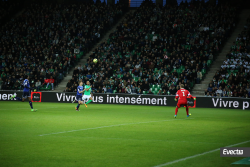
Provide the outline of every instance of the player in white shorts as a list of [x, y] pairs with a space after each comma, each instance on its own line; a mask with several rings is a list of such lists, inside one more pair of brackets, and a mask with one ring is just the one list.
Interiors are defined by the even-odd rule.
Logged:
[[93, 86], [90, 86], [90, 82], [88, 81], [87, 81], [83, 91], [84, 93], [84, 94], [82, 98], [82, 99], [85, 103], [84, 102], [85, 106], [86, 108], [87, 106], [87, 104], [93, 101], [93, 99], [91, 95], [91, 87]]
[[93, 97], [90, 95], [83, 95], [82, 100], [86, 102], [89, 101], [90, 97], [91, 98]]

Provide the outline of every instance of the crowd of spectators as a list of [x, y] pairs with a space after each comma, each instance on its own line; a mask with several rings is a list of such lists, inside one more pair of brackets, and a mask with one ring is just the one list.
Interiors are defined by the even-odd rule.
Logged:
[[124, 7], [119, 4], [109, 6], [104, 3], [66, 4], [45, 4], [47, 3], [37, 4], [34, 3], [27, 6], [22, 14], [12, 19], [6, 24], [0, 26], [0, 69], [1, 73], [0, 84], [0, 88], [6, 90], [16, 90], [21, 89], [20, 85], [25, 76], [29, 74], [31, 86], [39, 88], [44, 86], [47, 89], [51, 85], [53, 89], [63, 78], [67, 73], [70, 68], [75, 66], [78, 59], [91, 49], [110, 28], [124, 13]]
[[216, 72], [215, 75], [208, 85], [208, 89], [205, 90], [205, 96], [222, 97], [243, 97], [248, 98], [250, 95], [250, 83], [249, 85], [250, 77], [250, 72], [249, 74], [250, 68], [250, 16], [245, 24], [244, 29], [238, 36], [232, 46], [230, 52], [226, 55], [226, 59], [221, 66], [221, 69]]
[[[74, 73], [71, 80], [67, 83], [65, 91], [68, 92], [76, 91], [76, 87], [79, 80], [87, 81], [91, 81], [93, 91], [99, 93], [113, 92], [122, 93], [133, 93], [166, 94], [170, 94], [174, 95], [180, 84], [184, 84], [186, 89], [190, 90], [195, 83], [199, 83], [214, 58], [219, 51], [222, 44], [227, 39], [235, 25], [237, 13], [237, 8], [225, 5], [219, 6], [212, 6], [203, 2], [192, 2], [191, 4], [183, 3], [179, 6], [172, 6], [158, 7], [152, 3], [145, 3], [133, 13], [128, 14], [122, 22], [117, 28], [115, 32], [111, 34], [108, 40], [100, 44], [91, 54], [87, 63], [75, 68]], [[93, 63], [94, 58], [98, 58], [98, 63]]]

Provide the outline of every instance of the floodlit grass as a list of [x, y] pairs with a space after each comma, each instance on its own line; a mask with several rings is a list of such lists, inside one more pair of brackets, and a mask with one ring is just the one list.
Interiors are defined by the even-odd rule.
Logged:
[[[28, 102], [20, 103], [22, 102], [0, 102], [0, 162], [1, 166], [14, 166], [19, 167], [23, 166], [62, 167], [75, 167], [73, 166], [86, 167], [151, 167], [209, 151], [226, 146], [250, 140], [250, 114], [249, 110], [218, 109], [207, 109], [203, 108], [189, 109], [192, 114], [191, 118], [186, 118], [185, 109], [180, 108], [177, 119], [174, 119], [174, 107], [143, 106], [121, 105], [112, 105], [96, 104], [90, 103], [87, 108], [81, 105], [79, 113], [74, 108], [76, 104], [56, 103], [33, 103], [34, 107], [39, 110], [36, 112], [31, 112]], [[183, 161], [178, 162], [166, 166], [179, 167], [220, 167], [228, 166], [232, 163], [243, 158], [226, 158], [220, 157], [220, 152], [218, 151]], [[242, 147], [250, 147], [250, 142], [237, 146]]]

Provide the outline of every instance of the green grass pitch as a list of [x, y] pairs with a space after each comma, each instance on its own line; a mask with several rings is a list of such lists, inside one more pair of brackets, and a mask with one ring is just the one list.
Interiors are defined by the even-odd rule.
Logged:
[[[0, 102], [0, 161], [1, 167], [99, 167], [152, 167], [206, 152], [226, 146], [239, 143], [250, 140], [250, 110], [217, 109], [193, 108], [189, 109], [192, 114], [191, 118], [186, 118], [185, 109], [180, 107], [178, 117], [174, 120], [174, 107], [151, 106], [114, 105], [96, 104], [90, 103], [87, 108], [81, 106], [79, 112], [75, 111], [76, 104], [62, 103], [33, 103], [34, 108], [38, 108], [38, 112], [31, 112], [28, 102]], [[225, 167], [238, 160], [243, 159], [240, 157], [220, 157], [220, 152], [216, 151], [199, 156], [171, 164], [165, 166], [172, 167]], [[237, 145], [237, 147], [250, 147], [250, 141], [248, 143]], [[240, 165], [232, 165], [236, 167]]]

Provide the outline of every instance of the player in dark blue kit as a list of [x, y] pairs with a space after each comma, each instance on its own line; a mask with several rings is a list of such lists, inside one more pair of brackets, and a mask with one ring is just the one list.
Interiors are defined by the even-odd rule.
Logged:
[[78, 101], [78, 105], [75, 107], [76, 111], [79, 111], [79, 108], [81, 104], [83, 104], [82, 100], [83, 86], [82, 87], [83, 83], [81, 80], [79, 83], [79, 87], [78, 85], [77, 90], [76, 101]]
[[[27, 97], [28, 97], [30, 106], [31, 107], [31, 111], [37, 111], [37, 109], [33, 109], [33, 105], [32, 104], [30, 90], [34, 89], [30, 87], [29, 78], [29, 76], [28, 76], [24, 78], [28, 78], [24, 80], [22, 86], [23, 84], [24, 89], [23, 90], [23, 94], [22, 98], [18, 97], [15, 96], [17, 95], [13, 95], [10, 99], [16, 98], [19, 102], [20, 101], [24, 102]], [[35, 89], [34, 91], [36, 91]]]

